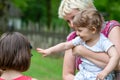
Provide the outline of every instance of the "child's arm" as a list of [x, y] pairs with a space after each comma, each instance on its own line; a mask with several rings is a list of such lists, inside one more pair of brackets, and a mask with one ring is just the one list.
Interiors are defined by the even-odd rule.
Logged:
[[118, 65], [119, 59], [120, 58], [118, 53], [115, 47], [113, 46], [108, 50], [108, 54], [110, 58], [109, 62], [105, 68], [104, 67], [103, 71], [98, 74], [97, 79], [98, 80], [99, 79], [104, 80], [104, 79], [109, 73], [113, 71], [116, 66]]
[[63, 42], [56, 45], [47, 49], [45, 49], [37, 48], [37, 50], [38, 52], [43, 54], [43, 56], [46, 56], [52, 53], [55, 53], [67, 50], [73, 48], [74, 46], [72, 42], [73, 41], [69, 41], [67, 42]]
[[72, 40], [67, 42], [63, 42], [56, 45], [47, 49], [45, 49], [37, 48], [37, 50], [38, 52], [43, 54], [43, 56], [46, 56], [52, 53], [55, 53], [63, 51], [70, 49], [74, 48], [73, 47], [78, 45], [82, 43], [82, 41], [80, 37], [76, 37], [76, 38]]

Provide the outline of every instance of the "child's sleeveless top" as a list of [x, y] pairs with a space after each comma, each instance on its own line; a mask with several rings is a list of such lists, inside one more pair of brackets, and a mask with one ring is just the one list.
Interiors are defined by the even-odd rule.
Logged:
[[[12, 80], [32, 80], [32, 77], [26, 76], [21, 76], [15, 79]], [[0, 80], [6, 80], [1, 78], [0, 78]]]
[[[105, 22], [104, 26], [105, 26], [101, 32], [102, 33], [107, 37], [108, 37], [108, 35], [112, 28], [117, 27], [115, 26], [120, 26], [120, 23], [114, 20], [109, 21]], [[69, 41], [75, 38], [76, 36], [76, 32], [74, 31], [70, 33], [67, 37], [67, 41]], [[76, 60], [76, 67], [79, 71], [79, 67], [78, 69], [79, 63], [80, 65], [82, 61], [81, 61], [80, 57], [77, 57]]]

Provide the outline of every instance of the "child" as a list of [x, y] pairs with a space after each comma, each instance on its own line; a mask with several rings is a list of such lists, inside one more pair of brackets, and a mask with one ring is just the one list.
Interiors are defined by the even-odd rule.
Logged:
[[21, 73], [27, 71], [29, 69], [31, 60], [31, 48], [30, 43], [26, 37], [20, 33], [18, 32], [7, 32], [3, 34], [0, 39], [0, 68], [2, 71], [2, 73], [0, 77], [0, 80], [37, 80], [33, 78], [28, 76], [25, 76]]
[[112, 72], [118, 63], [119, 57], [119, 56], [114, 46], [104, 35], [100, 33], [103, 22], [104, 21], [102, 16], [101, 16], [99, 12], [94, 9], [87, 9], [89, 10], [84, 10], [77, 14], [73, 19], [73, 26], [75, 27], [78, 37], [77, 37], [71, 41], [67, 42], [64, 42], [52, 47], [47, 49], [43, 49], [37, 48], [37, 51], [43, 54], [43, 56], [46, 56], [52, 53], [54, 53], [58, 52], [72, 48], [73, 48], [78, 45], [82, 45], [91, 50], [99, 53], [100, 52], [107, 52], [110, 57], [110, 60], [107, 66], [103, 69], [97, 66], [93, 63], [82, 57], [82, 59], [81, 57], [82, 62], [80, 66], [79, 64], [80, 70], [76, 75], [74, 79], [75, 80], [99, 80], [97, 79], [104, 80], [113, 80], [113, 76], [111, 72]]

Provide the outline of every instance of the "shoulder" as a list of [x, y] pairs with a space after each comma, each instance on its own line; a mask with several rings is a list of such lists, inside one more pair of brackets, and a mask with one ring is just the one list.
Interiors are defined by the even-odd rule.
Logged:
[[101, 44], [99, 44], [104, 51], [107, 52], [110, 47], [114, 45], [111, 41], [102, 34], [101, 33], [100, 42], [99, 43]]
[[0, 80], [5, 80], [1, 78], [0, 78]]
[[39, 79], [33, 78], [31, 79], [33, 80], [37, 80]]
[[104, 44], [104, 46], [106, 42], [110, 42], [111, 44], [111, 42], [106, 36], [101, 33], [100, 36], [100, 40], [101, 44]]
[[32, 77], [28, 76], [21, 76], [15, 79], [13, 80], [32, 80]]
[[115, 27], [120, 27], [120, 23], [118, 21], [114, 20], [109, 20], [111, 21], [106, 21], [104, 25], [103, 24], [104, 27], [102, 31], [101, 31], [107, 38], [109, 34]]
[[107, 22], [106, 27], [108, 26], [110, 29], [114, 27], [115, 27], [119, 26], [120, 28], [120, 23], [118, 21], [114, 20], [111, 20]]

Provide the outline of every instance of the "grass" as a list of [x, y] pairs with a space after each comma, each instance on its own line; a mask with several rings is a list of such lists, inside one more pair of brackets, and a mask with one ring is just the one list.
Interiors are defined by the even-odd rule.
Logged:
[[63, 58], [59, 58], [49, 57], [42, 57], [40, 53], [39, 55], [35, 50], [32, 50], [33, 57], [32, 55], [32, 57], [30, 69], [27, 71], [23, 73], [26, 75], [31, 76], [38, 79], [39, 80], [62, 80], [62, 70]]

